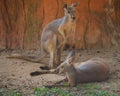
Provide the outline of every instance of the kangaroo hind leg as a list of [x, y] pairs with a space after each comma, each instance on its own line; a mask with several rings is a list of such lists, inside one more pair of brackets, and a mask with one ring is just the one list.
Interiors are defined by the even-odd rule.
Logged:
[[55, 56], [56, 46], [56, 35], [52, 36], [54, 37], [49, 41], [49, 47], [48, 48], [50, 55], [49, 67], [52, 68], [54, 67], [55, 60]]
[[64, 48], [65, 44], [63, 42], [59, 48], [57, 48], [56, 57], [56, 62], [58, 66], [61, 62], [61, 54]]

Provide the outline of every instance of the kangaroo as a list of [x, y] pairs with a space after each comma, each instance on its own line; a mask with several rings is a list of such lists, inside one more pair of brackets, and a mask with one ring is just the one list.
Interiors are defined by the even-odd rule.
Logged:
[[59, 65], [56, 69], [51, 69], [50, 72], [54, 72], [58, 70], [63, 67], [65, 72], [66, 72], [67, 79], [70, 86], [73, 86], [79, 83], [83, 83], [94, 82], [103, 81], [107, 79], [108, 79], [110, 70], [109, 67], [109, 66], [103, 59], [99, 58], [93, 58], [87, 61], [79, 63], [73, 63], [73, 62], [75, 59], [75, 51], [71, 51], [65, 61]]
[[[62, 68], [63, 69], [62, 71], [66, 73], [66, 79], [67, 79], [70, 86], [74, 86], [79, 83], [85, 83], [94, 82], [98, 82], [103, 81], [108, 79], [110, 71], [109, 66], [106, 61], [100, 58], [93, 58], [84, 62], [78, 63], [74, 63], [75, 58], [76, 60], [75, 51], [72, 50], [68, 55], [65, 61], [58, 66], [57, 68], [53, 69], [40, 71], [32, 72], [31, 75], [32, 76], [48, 73], [54, 73], [60, 69]], [[52, 87], [57, 85], [53, 85], [51, 87]], [[62, 81], [64, 81], [63, 79]], [[49, 87], [51, 86], [47, 86]]]
[[[41, 48], [40, 52], [41, 51], [39, 55], [35, 57], [31, 56], [10, 56], [10, 58], [14, 58], [23, 59], [29, 61], [35, 62], [39, 62], [49, 53], [50, 55], [49, 68], [53, 68], [54, 66], [55, 60], [54, 58], [56, 57], [56, 64], [60, 64], [61, 54], [62, 51], [64, 47], [67, 42], [68, 38], [67, 33], [72, 34], [73, 38], [71, 38], [72, 40], [72, 44], [76, 43], [75, 42], [74, 39], [74, 35], [76, 27], [76, 22], [75, 7], [79, 4], [77, 3], [73, 3], [73, 4], [69, 6], [66, 4], [64, 4], [64, 16], [62, 18], [55, 20], [52, 21], [46, 25], [43, 29], [43, 31], [41, 37]], [[55, 55], [56, 53], [56, 56]]]

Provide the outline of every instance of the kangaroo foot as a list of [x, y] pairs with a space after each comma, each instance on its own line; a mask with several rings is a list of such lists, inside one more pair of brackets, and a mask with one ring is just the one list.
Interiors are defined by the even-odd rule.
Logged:
[[42, 71], [35, 71], [30, 73], [31, 76], [37, 76], [43, 74], [49, 73], [49, 71], [48, 70], [44, 71], [46, 70]]
[[40, 69], [45, 70], [49, 70], [51, 69], [47, 66], [40, 66]]

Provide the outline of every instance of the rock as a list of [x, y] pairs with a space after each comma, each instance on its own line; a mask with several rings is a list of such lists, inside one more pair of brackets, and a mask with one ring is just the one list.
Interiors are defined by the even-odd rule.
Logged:
[[[40, 39], [42, 30], [45, 25], [49, 22], [55, 19], [63, 16], [63, 11], [62, 6], [65, 1], [68, 5], [79, 0], [64, 0], [64, 2], [61, 0], [32, 0], [0, 0], [0, 48], [15, 49], [38, 49], [40, 45]], [[120, 31], [119, 33], [120, 27], [120, 1], [118, 0], [81, 0], [79, 5], [77, 8], [77, 24], [75, 36], [76, 42], [76, 49], [92, 48], [105, 47], [116, 46], [120, 45]], [[69, 41], [70, 43], [70, 38]]]

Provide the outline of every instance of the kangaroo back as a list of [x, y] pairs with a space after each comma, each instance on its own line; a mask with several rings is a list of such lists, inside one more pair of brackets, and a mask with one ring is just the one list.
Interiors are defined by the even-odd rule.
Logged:
[[98, 59], [93, 59], [80, 63], [76, 68], [76, 69], [80, 76], [78, 77], [78, 81], [76, 82], [91, 82], [102, 81], [108, 79], [109, 75], [109, 65], [107, 63], [107, 61], [106, 63], [103, 59], [99, 58], [96, 58]]

